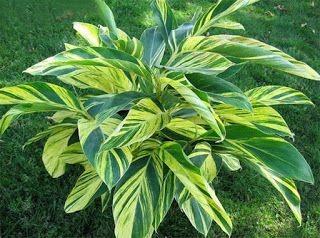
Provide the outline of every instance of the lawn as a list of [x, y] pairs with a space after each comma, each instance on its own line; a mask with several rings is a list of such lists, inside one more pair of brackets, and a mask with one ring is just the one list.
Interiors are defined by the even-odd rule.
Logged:
[[[265, 180], [246, 168], [236, 173], [222, 172], [214, 185], [218, 195], [224, 206], [231, 215], [234, 225], [233, 237], [304, 237], [308, 238], [319, 237], [320, 231], [320, 109], [320, 84], [315, 82], [279, 73], [260, 67], [249, 66], [233, 79], [243, 90], [266, 84], [285, 85], [300, 90], [310, 97], [317, 106], [292, 106], [280, 109], [292, 130], [296, 135], [294, 143], [310, 164], [315, 176], [315, 186], [298, 183], [302, 199], [303, 224], [299, 227], [285, 202]], [[14, 124], [1, 139], [0, 148], [0, 237], [113, 237], [113, 221], [111, 209], [102, 214], [99, 200], [84, 211], [74, 214], [65, 214], [63, 210], [64, 202], [80, 171], [74, 168], [61, 178], [53, 180], [47, 173], [42, 164], [41, 157], [43, 140], [22, 150], [22, 146], [27, 139], [48, 126], [45, 115], [34, 115], [24, 117]], [[71, 26], [73, 21], [83, 21], [99, 24], [95, 9], [90, 0], [0, 0], [0, 87], [36, 80], [43, 80], [55, 82], [54, 78], [29, 77], [21, 72], [29, 66], [62, 50], [64, 42], [73, 43], [75, 36]], [[307, 63], [320, 72], [320, 0], [277, 0], [271, 1], [263, 0], [232, 17], [243, 24], [247, 30], [244, 34], [271, 44]], [[144, 28], [153, 25], [148, 0], [127, 0], [123, 1], [109, 0], [108, 2], [113, 9], [119, 26], [133, 36], [139, 37]], [[175, 204], [155, 237], [180, 237], [189, 238], [200, 237]], [[185, 20], [199, 5], [205, 9], [212, 4], [213, 0], [170, 0], [171, 4], [179, 21]], [[217, 226], [213, 225], [208, 237], [226, 237]], [[5, 113], [7, 107], [0, 107], [0, 114]], [[232, 34], [243, 34], [233, 30]]]

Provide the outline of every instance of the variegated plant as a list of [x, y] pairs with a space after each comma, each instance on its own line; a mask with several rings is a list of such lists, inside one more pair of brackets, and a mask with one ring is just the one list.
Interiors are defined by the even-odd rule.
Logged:
[[47, 137], [42, 158], [45, 168], [53, 178], [61, 177], [70, 164], [81, 164], [84, 171], [80, 176], [65, 203], [65, 211], [69, 213], [84, 209], [97, 198], [101, 198], [103, 210], [112, 203], [116, 237], [121, 238], [133, 237], [138, 238], [150, 237], [158, 228], [174, 200], [175, 200], [197, 230], [206, 236], [213, 220], [230, 236], [232, 230], [232, 222], [217, 196], [212, 184], [221, 166], [232, 171], [239, 170], [243, 164], [266, 178], [281, 194], [301, 224], [300, 199], [294, 180], [313, 183], [314, 179], [310, 167], [298, 150], [285, 139], [294, 136], [282, 117], [272, 106], [283, 104], [313, 104], [304, 94], [291, 88], [278, 86], [263, 86], [244, 92], [227, 80], [247, 64], [257, 64], [309, 79], [320, 80], [319, 74], [303, 62], [298, 61], [278, 49], [256, 40], [236, 35], [209, 35], [210, 30], [217, 28], [232, 29], [243, 29], [242, 24], [225, 19], [228, 15], [258, 0], [220, 0], [204, 13], [199, 9], [190, 21], [178, 26], [173, 13], [165, 0], [154, 0], [151, 5], [157, 26], [145, 30], [140, 39], [130, 37], [116, 26], [111, 9], [101, 0], [96, 1], [106, 26], [97, 26], [76, 22], [74, 28], [81, 39], [78, 45], [66, 44], [66, 50], [31, 67], [25, 72], [34, 75], [54, 75], [62, 82], [73, 86], [73, 91], [47, 82], [34, 82], [0, 89], [0, 104], [15, 105], [3, 116], [0, 126], [1, 134], [14, 121], [24, 114], [43, 112], [55, 112], [51, 118], [52, 126], [29, 140], [28, 144]]

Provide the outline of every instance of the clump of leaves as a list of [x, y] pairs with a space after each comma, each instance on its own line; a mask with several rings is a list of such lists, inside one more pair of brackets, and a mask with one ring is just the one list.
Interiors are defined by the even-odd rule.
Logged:
[[313, 104], [304, 94], [291, 88], [278, 86], [263, 86], [244, 92], [227, 80], [247, 64], [258, 64], [291, 74], [314, 80], [320, 80], [319, 74], [303, 62], [298, 61], [278, 49], [256, 40], [236, 35], [209, 35], [209, 30], [216, 28], [243, 29], [242, 24], [225, 19], [228, 15], [258, 0], [220, 0], [204, 13], [199, 9], [190, 21], [178, 26], [173, 13], [165, 0], [154, 0], [151, 5], [157, 26], [145, 30], [140, 39], [132, 38], [118, 28], [110, 8], [101, 0], [96, 0], [106, 26], [97, 26], [78, 22], [73, 25], [81, 40], [79, 45], [66, 44], [66, 50], [31, 67], [25, 71], [33, 75], [51, 75], [74, 88], [74, 92], [54, 84], [43, 82], [34, 82], [0, 89], [0, 104], [14, 105], [3, 117], [0, 124], [1, 134], [14, 121], [24, 114], [43, 112], [55, 112], [51, 118], [52, 126], [29, 140], [28, 144], [47, 137], [42, 159], [49, 174], [55, 178], [62, 176], [70, 164], [78, 164], [83, 166], [84, 171], [80, 176], [65, 203], [65, 211], [69, 213], [84, 209], [97, 198], [101, 198], [103, 210], [112, 201], [116, 237], [150, 237], [164, 218], [174, 199], [198, 231], [206, 236], [213, 220], [230, 236], [233, 223], [216, 195], [212, 183], [221, 167], [233, 171], [239, 170], [243, 164], [249, 167], [267, 179], [283, 196], [297, 219], [301, 224], [300, 197], [293, 180], [313, 183], [314, 179], [310, 167], [298, 150], [284, 138], [292, 138], [293, 134], [282, 117], [272, 106], [284, 104]]

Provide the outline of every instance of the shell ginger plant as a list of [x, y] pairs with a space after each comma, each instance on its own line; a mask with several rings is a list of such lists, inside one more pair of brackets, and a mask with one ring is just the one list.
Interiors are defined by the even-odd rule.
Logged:
[[54, 178], [62, 176], [69, 165], [82, 165], [83, 171], [65, 202], [65, 211], [69, 213], [83, 210], [97, 198], [101, 198], [103, 210], [112, 203], [116, 238], [143, 238], [152, 236], [175, 200], [193, 225], [200, 233], [207, 235], [213, 220], [229, 236], [232, 231], [232, 222], [217, 196], [212, 184], [221, 167], [233, 171], [238, 170], [243, 165], [255, 171], [269, 181], [285, 199], [297, 220], [301, 223], [300, 198], [294, 180], [313, 183], [314, 179], [310, 167], [296, 148], [287, 141], [293, 134], [282, 117], [272, 106], [286, 104], [313, 104], [304, 94], [291, 88], [279, 86], [263, 86], [244, 92], [227, 80], [248, 64], [257, 64], [290, 74], [313, 80], [320, 80], [319, 74], [303, 62], [298, 61], [278, 49], [256, 40], [236, 35], [209, 35], [209, 31], [214, 28], [243, 29], [242, 24], [225, 19], [228, 15], [258, 0], [219, 0], [204, 12], [198, 10], [190, 21], [178, 26], [173, 13], [165, 0], [154, 0], [151, 6], [157, 26], [145, 30], [140, 39], [132, 38], [117, 27], [111, 9], [101, 0], [95, 0], [106, 26], [97, 26], [78, 22], [74, 23], [74, 28], [81, 39], [79, 45], [66, 44], [64, 51], [29, 68], [25, 72], [34, 75], [54, 75], [63, 83], [72, 85], [71, 90], [46, 82], [34, 82], [0, 89], [0, 104], [14, 105], [2, 118], [0, 128], [2, 134], [13, 121], [22, 115], [41, 112], [54, 112], [51, 118], [52, 126], [29, 140], [26, 144], [48, 137], [44, 147], [42, 159], [47, 172]]

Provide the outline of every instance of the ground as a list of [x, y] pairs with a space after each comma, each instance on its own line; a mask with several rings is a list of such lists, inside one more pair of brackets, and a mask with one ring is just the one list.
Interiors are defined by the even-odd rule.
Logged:
[[[249, 67], [234, 79], [244, 90], [259, 85], [272, 84], [290, 86], [302, 91], [312, 99], [316, 107], [303, 106], [279, 108], [289, 125], [296, 135], [294, 143], [306, 158], [314, 171], [315, 185], [298, 183], [302, 199], [303, 224], [299, 227], [284, 201], [266, 181], [246, 168], [236, 173], [223, 172], [214, 185], [220, 199], [231, 216], [234, 224], [233, 237], [304, 237], [308, 238], [319, 237], [320, 231], [320, 122], [320, 83], [289, 76], [259, 67]], [[22, 118], [9, 129], [0, 142], [0, 237], [113, 237], [113, 224], [111, 210], [101, 214], [99, 201], [84, 211], [74, 214], [65, 214], [63, 210], [64, 201], [76, 179], [79, 170], [71, 169], [68, 174], [58, 179], [51, 179], [41, 163], [42, 141], [23, 150], [22, 145], [29, 137], [49, 126], [43, 115], [33, 115]], [[26, 68], [37, 62], [62, 50], [64, 42], [72, 43], [74, 39], [71, 22], [80, 21], [99, 23], [91, 0], [0, 0], [0, 87], [35, 80], [56, 81], [52, 78], [31, 77], [21, 72]], [[234, 34], [242, 34], [259, 39], [278, 47], [320, 71], [320, 0], [281, 0], [263, 1], [231, 17], [243, 23], [247, 32], [230, 32]], [[123, 1], [109, 0], [110, 5], [113, 9], [119, 26], [133, 36], [139, 37], [144, 28], [153, 24], [148, 0], [127, 0]], [[175, 204], [155, 237], [180, 237], [189, 238], [200, 237]], [[205, 9], [212, 4], [213, 0], [170, 0], [180, 22], [185, 19], [200, 5]], [[208, 237], [226, 237], [215, 224], [213, 226]], [[7, 107], [1, 107], [0, 115], [6, 111]]]

